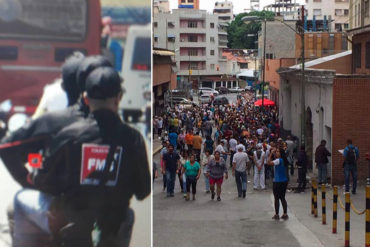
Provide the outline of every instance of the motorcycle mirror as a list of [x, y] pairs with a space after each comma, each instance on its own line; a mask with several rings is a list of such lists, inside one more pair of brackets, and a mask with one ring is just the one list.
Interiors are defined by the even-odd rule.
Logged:
[[8, 123], [8, 130], [11, 132], [13, 132], [17, 130], [23, 126], [27, 123], [29, 117], [26, 114], [22, 113], [17, 113], [13, 115], [12, 115], [9, 120]]
[[11, 100], [9, 99], [6, 100], [0, 103], [0, 111], [5, 112], [9, 112], [11, 110], [12, 106]]

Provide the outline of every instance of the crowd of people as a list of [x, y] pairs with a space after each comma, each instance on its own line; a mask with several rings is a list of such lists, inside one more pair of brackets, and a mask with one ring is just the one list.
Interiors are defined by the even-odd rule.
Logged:
[[175, 180], [177, 174], [182, 191], [186, 200], [190, 200], [190, 187], [193, 201], [195, 198], [197, 182], [203, 172], [205, 179], [205, 191], [210, 194], [213, 201], [217, 194], [217, 200], [221, 202], [221, 191], [223, 180], [228, 178], [230, 170], [235, 180], [239, 198], [246, 198], [247, 176], [253, 174], [253, 190], [266, 190], [266, 180], [273, 179], [272, 187], [275, 199], [275, 211], [274, 219], [279, 219], [279, 199], [282, 203], [284, 213], [281, 218], [287, 219], [287, 204], [285, 198], [289, 177], [294, 171], [293, 165], [298, 166], [299, 186], [296, 192], [304, 192], [306, 184], [307, 158], [304, 147], [298, 151], [297, 139], [288, 136], [285, 142], [280, 136], [280, 127], [278, 121], [278, 108], [274, 106], [259, 108], [254, 106], [254, 96], [250, 91], [237, 96], [236, 104], [215, 106], [211, 103], [185, 109], [178, 105], [173, 108], [169, 108], [162, 116], [153, 116], [154, 132], [163, 140], [163, 148], [160, 153], [160, 165], [163, 176], [163, 191], [167, 191], [167, 197], [173, 197]]

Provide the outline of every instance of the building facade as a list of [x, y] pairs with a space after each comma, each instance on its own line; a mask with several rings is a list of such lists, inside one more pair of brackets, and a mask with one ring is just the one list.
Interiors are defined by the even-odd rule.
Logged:
[[171, 51], [163, 49], [153, 48], [153, 99], [154, 97], [153, 104], [153, 111], [154, 115], [160, 115], [164, 109], [165, 105], [165, 92], [172, 89], [176, 88], [176, 67], [173, 59], [175, 54]]
[[343, 31], [349, 28], [349, 0], [305, 0], [306, 4], [305, 9], [307, 10], [306, 14], [307, 16], [307, 20], [311, 21], [315, 20], [318, 29], [322, 26], [325, 19], [329, 21], [328, 28], [330, 32]]
[[219, 22], [231, 23], [232, 22], [234, 18], [233, 13], [233, 3], [227, 0], [226, 0], [222, 2], [216, 2], [213, 10], [213, 14], [217, 15], [219, 19]]
[[194, 9], [199, 9], [199, 1], [201, 0], [178, 0], [178, 8], [181, 9], [179, 8]]
[[271, 4], [264, 7], [263, 10], [268, 11], [274, 12], [275, 16], [283, 16], [285, 21], [286, 20], [298, 20], [298, 11], [300, 7], [300, 4], [296, 2], [298, 1], [296, 0], [275, 0], [275, 2]]
[[350, 5], [350, 30], [348, 30], [348, 34], [352, 40], [353, 60], [353, 74], [370, 74], [370, 0], [351, 0]]
[[163, 13], [170, 12], [169, 0], [154, 0], [153, 5], [153, 13], [155, 14], [159, 13]]
[[[185, 88], [192, 87], [194, 88], [202, 86], [202, 81], [204, 77], [215, 76], [220, 76], [225, 73], [226, 65], [226, 58], [222, 56], [222, 50], [227, 47], [227, 34], [225, 29], [219, 23], [218, 16], [207, 13], [205, 10], [187, 9], [174, 9], [172, 13], [159, 13], [153, 16], [153, 27], [154, 47], [163, 48], [175, 51], [175, 58], [178, 70], [178, 88]], [[224, 36], [224, 40], [219, 37]]]

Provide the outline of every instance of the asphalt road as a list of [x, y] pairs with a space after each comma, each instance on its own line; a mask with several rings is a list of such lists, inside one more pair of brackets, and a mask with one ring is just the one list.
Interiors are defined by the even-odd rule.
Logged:
[[[246, 246], [250, 247], [265, 246], [322, 246], [319, 240], [304, 226], [292, 214], [290, 220], [286, 221], [275, 221], [271, 219], [274, 213], [272, 203], [272, 194], [270, 188], [266, 191], [254, 191], [250, 183], [248, 183], [246, 200], [237, 198], [237, 194], [235, 181], [230, 172], [229, 179], [225, 181], [222, 188], [221, 202], [211, 200], [210, 195], [205, 193], [203, 176], [198, 182], [197, 189], [197, 200], [185, 202], [180, 191], [178, 180], [176, 181], [174, 198], [166, 198], [166, 193], [162, 192], [162, 179], [161, 177], [154, 182], [153, 203], [153, 246], [175, 246], [179, 247], [194, 246], [233, 246], [237, 247]], [[155, 155], [154, 160], [159, 161], [159, 155]], [[251, 182], [251, 175], [247, 178]]]

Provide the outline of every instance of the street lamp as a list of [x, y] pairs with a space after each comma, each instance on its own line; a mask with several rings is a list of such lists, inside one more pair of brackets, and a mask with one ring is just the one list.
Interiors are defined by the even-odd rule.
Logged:
[[[285, 25], [290, 29], [301, 36], [301, 58], [302, 62], [301, 69], [301, 77], [302, 75], [301, 82], [301, 124], [301, 145], [305, 145], [305, 82], [305, 71], [304, 40], [304, 34], [305, 30], [303, 26], [304, 20], [304, 10], [305, 12], [304, 6], [302, 6], [301, 13], [301, 19], [302, 23], [301, 30], [297, 31], [283, 21], [272, 17], [271, 19], [278, 21]], [[263, 64], [263, 71], [262, 92], [262, 110], [264, 103], [264, 93], [265, 75], [265, 71], [266, 37], [266, 26], [267, 18], [264, 18], [256, 16], [246, 16], [241, 19], [244, 23], [248, 24], [253, 21], [264, 21], [264, 41]]]
[[264, 110], [264, 96], [265, 78], [265, 66], [266, 48], [266, 25], [267, 19], [256, 16], [246, 16], [242, 18], [242, 21], [247, 24], [250, 22], [255, 21], [263, 21], [264, 23], [264, 46], [263, 51], [262, 72], [263, 70], [262, 79], [262, 91], [261, 89], [262, 97], [262, 110]]

